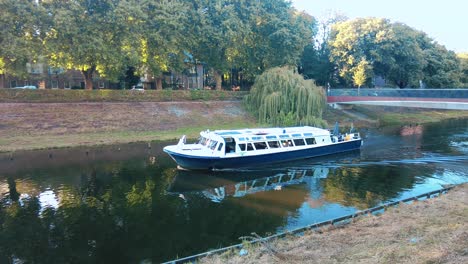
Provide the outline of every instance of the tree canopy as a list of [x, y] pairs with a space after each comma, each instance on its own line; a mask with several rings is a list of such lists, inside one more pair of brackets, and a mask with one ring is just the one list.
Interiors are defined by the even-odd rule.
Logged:
[[92, 89], [92, 81], [95, 74], [112, 81], [123, 80], [128, 73], [154, 78], [157, 82], [156, 88], [162, 88], [162, 73], [173, 71], [181, 72], [195, 63], [205, 65], [214, 75], [217, 89], [221, 89], [221, 81], [234, 69], [245, 79], [251, 81], [266, 70], [274, 67], [293, 66], [307, 79], [314, 79], [318, 85], [348, 86], [375, 86], [374, 80], [379, 77], [385, 79], [387, 85], [393, 87], [419, 87], [422, 81], [427, 87], [442, 88], [466, 85], [466, 73], [463, 59], [436, 42], [424, 33], [401, 23], [393, 23], [383, 18], [361, 18], [350, 20], [338, 14], [320, 23], [312, 16], [294, 9], [290, 1], [282, 0], [249, 1], [239, 0], [54, 0], [0, 0], [0, 76], [8, 75], [23, 78], [29, 73], [25, 64], [42, 62], [55, 67], [81, 71], [86, 80], [86, 89]]
[[22, 77], [27, 74], [25, 65], [29, 62], [38, 60], [41, 54], [41, 43], [44, 37], [45, 27], [48, 21], [44, 11], [40, 6], [29, 0], [0, 0], [0, 75], [7, 74], [14, 76]]
[[322, 114], [326, 103], [324, 90], [316, 86], [313, 80], [305, 80], [300, 74], [294, 73], [289, 67], [277, 67], [268, 70], [259, 76], [252, 87], [250, 94], [245, 97], [245, 104], [248, 110], [256, 116], [259, 122], [279, 126], [308, 125], [325, 126], [326, 124], [322, 119]]
[[312, 17], [302, 13], [298, 13], [291, 7], [291, 3], [283, 0], [250, 1], [222, 0], [212, 1], [202, 0], [192, 0], [192, 10], [190, 17], [190, 30], [193, 40], [191, 46], [187, 48], [198, 60], [204, 62], [212, 68], [216, 78], [216, 88], [221, 89], [221, 74], [233, 68], [242, 68], [246, 78], [252, 78], [267, 69], [275, 66], [296, 65], [304, 48], [311, 39], [313, 22]]
[[[369, 77], [382, 77], [391, 85], [395, 85], [401, 88], [408, 87], [419, 87], [421, 80], [428, 86], [436, 88], [455, 87], [459, 86], [459, 64], [454, 53], [450, 52], [423, 33], [401, 23], [391, 23], [388, 19], [374, 18], [359, 18], [338, 23], [333, 26], [329, 41], [330, 51], [330, 59], [337, 67], [339, 76], [347, 83], [353, 83], [354, 75], [361, 62], [365, 60], [369, 63]], [[372, 78], [368, 78], [367, 85], [372, 86]]]

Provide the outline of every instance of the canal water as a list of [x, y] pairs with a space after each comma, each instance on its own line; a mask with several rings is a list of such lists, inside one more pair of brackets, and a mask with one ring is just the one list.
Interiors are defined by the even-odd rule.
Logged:
[[178, 170], [175, 163], [161, 150], [163, 146], [175, 142], [131, 144], [104, 147], [64, 149], [0, 154], [0, 263], [158, 263], [241, 242], [240, 237], [255, 233], [262, 236], [296, 228], [348, 214], [391, 201], [395, 201], [441, 188], [446, 185], [468, 182], [468, 120], [457, 120], [421, 126], [412, 126], [362, 131], [365, 140], [361, 151], [271, 166], [240, 170], [207, 172], [194, 172]]

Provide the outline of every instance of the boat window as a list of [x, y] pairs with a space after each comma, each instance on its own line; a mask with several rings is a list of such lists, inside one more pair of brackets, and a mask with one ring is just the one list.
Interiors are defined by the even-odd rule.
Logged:
[[276, 139], [277, 137], [273, 135], [270, 135], [265, 137], [268, 139]]
[[251, 140], [261, 140], [264, 138], [260, 136], [256, 136], [251, 138], [253, 139]]
[[280, 146], [278, 141], [268, 141], [268, 144], [270, 148], [279, 148]]
[[278, 137], [283, 138], [289, 138], [289, 135], [281, 135]]
[[316, 142], [315, 138], [307, 138], [305, 139], [307, 144], [308, 145], [312, 145], [316, 144]]
[[292, 137], [302, 137], [302, 135], [300, 134], [292, 134]]
[[308, 137], [312, 137], [314, 135], [311, 133], [304, 133], [304, 136]]
[[267, 149], [268, 147], [266, 143], [267, 142], [256, 142], [254, 143], [255, 149], [259, 150], [263, 149]]
[[253, 143], [247, 143], [247, 151], [253, 151], [254, 149], [253, 145], [251, 144]]
[[305, 145], [305, 143], [304, 139], [295, 139], [293, 140], [296, 147], [297, 146], [301, 146]]
[[235, 151], [235, 140], [233, 140], [229, 142], [226, 142], [225, 152], [228, 153], [234, 153]]
[[246, 151], [246, 144], [244, 143], [242, 143], [238, 145], [241, 152], [242, 151]]
[[220, 151], [222, 150], [224, 144], [222, 143], [220, 143], [217, 150]]
[[197, 143], [202, 145], [206, 145], [208, 139], [204, 137], [200, 137]]
[[212, 141], [210, 142], [208, 147], [213, 150], [215, 149], [218, 142], [214, 140], [210, 140]]
[[245, 141], [245, 138], [244, 137], [240, 137], [239, 140], [240, 141]]
[[283, 147], [289, 147], [293, 146], [293, 144], [291, 140], [281, 140], [281, 143]]

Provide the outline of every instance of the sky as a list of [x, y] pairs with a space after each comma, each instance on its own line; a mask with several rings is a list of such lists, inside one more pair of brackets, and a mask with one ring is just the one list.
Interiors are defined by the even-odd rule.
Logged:
[[337, 12], [346, 16], [350, 19], [360, 17], [376, 17], [389, 19], [393, 22], [401, 22], [411, 27], [424, 32], [430, 37], [450, 50], [457, 52], [468, 52], [468, 0], [362, 0], [291, 0], [295, 8], [300, 11], [304, 11], [320, 20], [321, 19], [327, 17], [330, 13]]

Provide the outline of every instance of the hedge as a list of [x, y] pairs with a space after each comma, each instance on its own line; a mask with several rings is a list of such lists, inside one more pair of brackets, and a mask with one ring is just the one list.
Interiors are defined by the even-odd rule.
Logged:
[[138, 90], [63, 90], [59, 89], [53, 90], [46, 89], [46, 90], [39, 89], [35, 90], [27, 89], [0, 89], [0, 103], [39, 103], [84, 102], [154, 102], [177, 101], [198, 101], [203, 100], [207, 101], [212, 100], [224, 101], [237, 100], [242, 100], [243, 96], [247, 94], [247, 92], [218, 91], [214, 90], [146, 90], [142, 91]]

